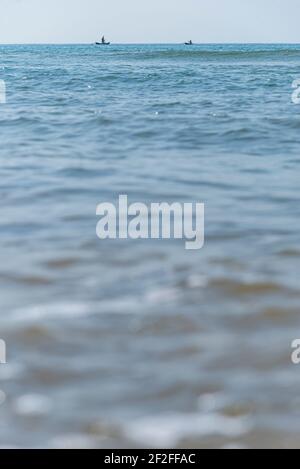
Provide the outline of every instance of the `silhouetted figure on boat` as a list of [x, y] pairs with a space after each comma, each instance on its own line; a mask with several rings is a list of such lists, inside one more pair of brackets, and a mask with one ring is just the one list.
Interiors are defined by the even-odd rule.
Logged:
[[185, 43], [185, 45], [193, 45], [193, 41], [191, 39], [190, 41]]
[[110, 42], [106, 42], [105, 36], [103, 36], [101, 40], [101, 42], [96, 42], [96, 45], [110, 45]]

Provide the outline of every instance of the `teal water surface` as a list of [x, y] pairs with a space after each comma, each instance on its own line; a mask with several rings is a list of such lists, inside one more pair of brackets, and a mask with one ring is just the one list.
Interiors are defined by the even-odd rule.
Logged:
[[[300, 78], [300, 45], [202, 45], [190, 47], [170, 45], [113, 45], [105, 48], [92, 45], [41, 46], [0, 46], [0, 79], [6, 80], [7, 105], [0, 105], [0, 163], [1, 167], [0, 270], [0, 337], [7, 342], [8, 365], [0, 365], [0, 386], [7, 398], [0, 408], [0, 445], [22, 447], [300, 447], [299, 393], [300, 369], [291, 364], [291, 341], [300, 336], [299, 305], [299, 233], [300, 107], [291, 102], [293, 80]], [[96, 205], [101, 202], [116, 202], [119, 194], [128, 194], [130, 202], [204, 202], [206, 206], [206, 243], [200, 252], [185, 251], [182, 241], [100, 241], [96, 236]]]

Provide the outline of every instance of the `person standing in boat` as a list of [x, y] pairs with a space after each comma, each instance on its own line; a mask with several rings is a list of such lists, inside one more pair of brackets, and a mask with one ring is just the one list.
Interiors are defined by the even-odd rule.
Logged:
[[96, 45], [110, 45], [110, 42], [106, 42], [105, 36], [104, 35], [101, 39], [101, 42], [96, 42]]

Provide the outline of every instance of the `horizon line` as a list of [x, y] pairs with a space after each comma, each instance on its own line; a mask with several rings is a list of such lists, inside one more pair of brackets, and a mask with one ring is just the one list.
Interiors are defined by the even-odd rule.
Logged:
[[[300, 42], [282, 42], [278, 41], [270, 42], [245, 42], [236, 41], [232, 42], [193, 42], [193, 45], [277, 45], [300, 45]], [[37, 42], [11, 43], [5, 42], [0, 44], [0, 46], [12, 46], [47, 45], [96, 45], [96, 42]], [[110, 45], [183, 45], [186, 43], [184, 42], [115, 42], [111, 42]]]

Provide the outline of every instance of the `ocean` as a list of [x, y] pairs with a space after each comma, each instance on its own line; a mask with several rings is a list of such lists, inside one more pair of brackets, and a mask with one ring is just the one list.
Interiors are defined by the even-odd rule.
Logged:
[[[291, 342], [300, 336], [299, 305], [300, 212], [299, 183], [300, 155], [300, 106], [292, 103], [293, 81], [300, 78], [300, 45], [113, 45], [103, 48], [92, 45], [0, 46], [0, 79], [6, 82], [6, 104], [0, 104], [1, 217], [0, 222], [0, 337], [7, 345], [7, 365], [0, 365], [0, 447], [99, 448], [171, 447], [176, 448], [229, 448], [300, 447], [300, 424], [299, 411], [300, 369], [291, 362]], [[205, 204], [205, 245], [200, 251], [187, 251], [182, 240], [99, 240], [96, 235], [96, 206], [102, 202], [116, 202], [119, 194], [127, 194], [131, 202], [199, 202]]]

